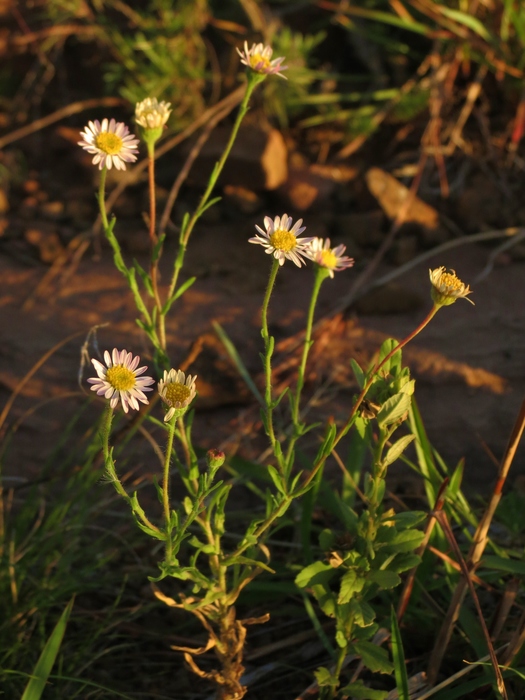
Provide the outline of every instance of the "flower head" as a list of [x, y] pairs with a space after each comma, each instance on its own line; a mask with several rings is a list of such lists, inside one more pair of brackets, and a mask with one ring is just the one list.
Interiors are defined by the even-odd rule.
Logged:
[[189, 405], [193, 400], [196, 394], [195, 382], [197, 377], [189, 375], [186, 377], [185, 373], [180, 370], [170, 369], [168, 373], [165, 369], [163, 378], [158, 384], [158, 391], [162, 400], [169, 408], [165, 415], [164, 421], [169, 422], [174, 415], [181, 416], [185, 413]]
[[98, 164], [101, 171], [106, 166], [109, 170], [114, 165], [117, 170], [126, 170], [126, 162], [136, 162], [138, 150], [137, 146], [139, 142], [124, 123], [116, 122], [114, 118], [109, 121], [105, 118], [101, 123], [97, 120], [89, 122], [84, 132], [80, 132], [83, 140], [77, 143], [89, 153], [94, 155], [93, 164]]
[[119, 352], [115, 347], [111, 354], [106, 350], [104, 354], [105, 365], [95, 359], [91, 360], [97, 373], [98, 378], [90, 378], [86, 381], [92, 384], [91, 390], [110, 400], [111, 408], [115, 408], [120, 400], [125, 413], [130, 407], [138, 411], [140, 402], [147, 404], [148, 400], [144, 392], [153, 390], [148, 387], [156, 381], [150, 377], [140, 377], [147, 369], [146, 365], [137, 369], [141, 356], [134, 356], [125, 350]]
[[286, 76], [282, 75], [281, 70], [284, 70], [288, 67], [281, 65], [285, 58], [279, 57], [271, 60], [273, 49], [269, 46], [265, 46], [261, 43], [255, 44], [249, 49], [246, 40], [244, 46], [244, 51], [240, 51], [237, 47], [237, 51], [241, 58], [241, 62], [255, 72], [264, 75], [274, 74], [286, 79]]
[[303, 256], [308, 258], [308, 249], [312, 237], [298, 238], [299, 234], [304, 231], [306, 227], [301, 227], [303, 219], [299, 219], [291, 229], [292, 218], [285, 214], [282, 217], [276, 216], [274, 220], [267, 216], [264, 218], [265, 232], [256, 224], [256, 228], [260, 235], [248, 239], [250, 243], [264, 245], [266, 254], [273, 254], [274, 258], [278, 260], [280, 265], [283, 265], [286, 259], [292, 260], [299, 268], [305, 262]]
[[473, 304], [472, 300], [468, 299], [467, 295], [471, 293], [469, 286], [464, 284], [456, 275], [454, 270], [449, 271], [443, 266], [429, 271], [430, 281], [432, 285], [431, 294], [433, 300], [436, 305], [441, 306], [451, 305], [459, 298], [464, 298], [468, 301]]
[[225, 458], [225, 454], [223, 451], [216, 449], [210, 449], [206, 454], [206, 458], [209, 468], [218, 468], [224, 464]]
[[145, 129], [160, 129], [166, 124], [171, 112], [171, 104], [163, 101], [159, 103], [157, 99], [149, 97], [136, 104], [135, 113], [135, 120], [137, 124]]
[[331, 249], [330, 239], [314, 238], [310, 244], [308, 254], [312, 261], [327, 269], [331, 278], [334, 278], [334, 273], [353, 266], [355, 260], [347, 256], [343, 255], [346, 249], [345, 245], [341, 244]]

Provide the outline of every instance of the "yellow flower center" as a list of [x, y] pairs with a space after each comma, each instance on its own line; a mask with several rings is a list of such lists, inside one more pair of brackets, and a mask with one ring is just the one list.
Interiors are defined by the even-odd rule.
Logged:
[[183, 404], [187, 401], [191, 394], [191, 391], [189, 387], [183, 384], [177, 383], [170, 383], [165, 387], [164, 397], [167, 403], [172, 406], [176, 405], [178, 403]]
[[322, 250], [320, 257], [320, 264], [325, 267], [329, 269], [334, 269], [337, 265], [337, 256], [330, 250]]
[[444, 272], [441, 276], [439, 281], [439, 285], [442, 291], [445, 291], [449, 293], [460, 292], [462, 291], [464, 285], [463, 284], [456, 275]]
[[132, 389], [136, 383], [136, 378], [133, 372], [127, 368], [121, 365], [117, 365], [107, 369], [106, 375], [106, 379], [113, 387], [115, 389], [119, 391], [126, 391]]
[[95, 141], [96, 146], [105, 153], [109, 155], [116, 155], [120, 153], [122, 149], [123, 143], [122, 139], [119, 136], [112, 132], [102, 132], [96, 136]]
[[288, 252], [294, 249], [297, 244], [297, 240], [295, 235], [291, 232], [279, 229], [272, 234], [269, 239], [270, 243], [275, 249], [280, 250], [284, 252]]
[[269, 59], [259, 54], [252, 54], [250, 61], [250, 65], [252, 69], [255, 69], [258, 64], [262, 63], [262, 66], [260, 66], [256, 69], [263, 72], [271, 67], [271, 63]]

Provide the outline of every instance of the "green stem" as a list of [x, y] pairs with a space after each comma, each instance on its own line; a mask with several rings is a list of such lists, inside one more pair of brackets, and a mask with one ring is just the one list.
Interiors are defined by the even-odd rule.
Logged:
[[302, 355], [298, 371], [295, 395], [292, 405], [292, 420], [294, 431], [288, 446], [286, 459], [287, 471], [291, 470], [290, 460], [296, 442], [300, 435], [299, 426], [301, 393], [304, 386], [306, 367], [309, 352], [312, 345], [312, 334], [314, 315], [315, 310], [320, 289], [323, 282], [330, 274], [327, 268], [316, 265], [314, 282], [308, 311]]
[[98, 194], [97, 196], [101, 218], [106, 237], [113, 251], [115, 265], [119, 272], [124, 275], [133, 295], [137, 309], [142, 315], [145, 321], [147, 327], [146, 331], [156, 349], [157, 348], [163, 353], [156, 330], [152, 323], [152, 319], [145, 303], [141, 296], [136, 280], [133, 269], [129, 270], [124, 261], [118, 241], [109, 223], [106, 210], [105, 197], [105, 186], [107, 173], [107, 169], [105, 166], [100, 173], [100, 181]]
[[[426, 327], [441, 307], [438, 305], [434, 305], [429, 313], [416, 329], [412, 332], [389, 352], [381, 362], [377, 362], [369, 375], [369, 377], [357, 399], [345, 424], [339, 431], [334, 441], [333, 447], [334, 449], [344, 436], [348, 433], [354, 422], [357, 412], [369, 389], [377, 373], [391, 358], [395, 353], [406, 345]], [[309, 485], [328, 457], [326, 456], [318, 461], [300, 488], [302, 490]]]
[[215, 166], [210, 178], [206, 189], [196, 209], [186, 225], [180, 233], [180, 248], [175, 262], [173, 274], [170, 285], [167, 300], [171, 299], [176, 288], [180, 271], [183, 265], [185, 253], [190, 236], [196, 223], [203, 212], [209, 199], [215, 185], [221, 173], [235, 141], [241, 124], [248, 110], [249, 102], [251, 96], [256, 86], [261, 80], [257, 73], [249, 72], [246, 92], [242, 101], [226, 147], [221, 157]]
[[264, 358], [263, 362], [265, 377], [265, 407], [267, 434], [270, 439], [271, 445], [280, 467], [282, 468], [282, 459], [280, 456], [280, 451], [275, 450], [277, 441], [275, 434], [273, 423], [272, 375], [271, 359], [273, 354], [274, 340], [269, 334], [268, 321], [268, 306], [275, 283], [276, 277], [280, 267], [278, 259], [272, 258], [272, 266], [261, 310], [261, 333], [264, 343]]
[[136, 515], [141, 519], [143, 523], [153, 531], [160, 532], [159, 528], [152, 523], [147, 517], [142, 509], [137, 510], [137, 508], [121, 483], [116, 472], [109, 441], [113, 416], [113, 411], [109, 401], [107, 401], [101, 428], [101, 436], [105, 465], [107, 474], [116, 491], [128, 504]]
[[171, 514], [170, 509], [169, 486], [170, 467], [175, 430], [175, 420], [174, 416], [169, 422], [168, 438], [165, 455], [163, 474], [163, 486], [162, 491], [166, 538], [166, 561], [169, 565], [171, 561], [172, 548], [171, 531]]
[[337, 686], [332, 686], [329, 691], [328, 700], [332, 700], [336, 697], [337, 687], [340, 685], [339, 680], [345, 658], [346, 658], [348, 647], [348, 643], [344, 648], [340, 648], [336, 664], [334, 671], [334, 675], [338, 682]]
[[109, 226], [106, 209], [105, 198], [105, 187], [107, 172], [107, 168], [105, 165], [100, 174], [100, 179], [98, 195], [98, 202], [103, 226], [106, 232]]
[[240, 545], [233, 553], [229, 555], [227, 560], [228, 564], [235, 562], [236, 558], [243, 554], [249, 547], [253, 546], [253, 541], [257, 541], [259, 543], [261, 536], [267, 532], [273, 523], [285, 513], [290, 506], [294, 498], [294, 495], [283, 496], [283, 499], [275, 509], [257, 529], [253, 532], [249, 542]]

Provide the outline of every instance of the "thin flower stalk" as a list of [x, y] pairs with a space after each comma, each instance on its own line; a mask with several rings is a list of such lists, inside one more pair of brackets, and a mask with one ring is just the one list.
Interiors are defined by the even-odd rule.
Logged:
[[288, 446], [286, 461], [288, 474], [292, 467], [291, 461], [295, 444], [301, 433], [300, 418], [300, 400], [303, 387], [307, 361], [309, 352], [312, 345], [312, 331], [314, 314], [318, 296], [323, 281], [329, 277], [334, 279], [334, 273], [342, 271], [353, 266], [355, 260], [345, 255], [346, 246], [342, 244], [332, 248], [330, 239], [315, 237], [309, 240], [306, 250], [306, 254], [315, 264], [315, 278], [307, 318], [304, 343], [301, 360], [298, 370], [297, 382], [295, 396], [292, 402], [292, 420], [294, 431]]
[[155, 161], [155, 145], [162, 133], [171, 112], [171, 104], [164, 102], [160, 102], [155, 98], [148, 98], [136, 104], [135, 113], [135, 119], [141, 130], [142, 136], [147, 146], [148, 156], [148, 174], [150, 211], [149, 216], [149, 235], [151, 247], [150, 280], [157, 313], [157, 323], [160, 346], [162, 350], [166, 351], [166, 341], [165, 324], [161, 321], [162, 313], [162, 304], [158, 287], [158, 267], [161, 251], [158, 247], [158, 241], [156, 219]]
[[[429, 313], [421, 323], [404, 339], [389, 352], [381, 362], [377, 362], [370, 374], [368, 379], [353, 406], [348, 419], [344, 426], [338, 431], [333, 444], [333, 449], [344, 438], [354, 423], [357, 412], [373, 382], [376, 374], [392, 357], [393, 355], [404, 347], [420, 333], [430, 322], [441, 306], [435, 304]], [[317, 462], [304, 482], [302, 488], [307, 488], [319, 470], [324, 464], [328, 457], [324, 457]]]
[[[189, 239], [196, 223], [205, 209], [214, 188], [228, 158], [238, 133], [241, 124], [248, 110], [249, 105], [249, 101], [254, 90], [260, 80], [258, 75], [254, 73], [249, 73], [245, 95], [240, 105], [239, 110], [228, 141], [224, 151], [216, 165], [211, 175], [205, 191], [202, 196], [196, 209], [193, 214], [189, 219], [186, 225], [181, 228], [179, 240], [179, 250], [175, 261], [173, 274], [171, 280], [167, 298], [169, 302], [176, 289], [180, 272], [182, 268]], [[164, 313], [162, 316], [162, 322], [164, 325]]]
[[172, 556], [171, 518], [170, 498], [169, 493], [170, 471], [170, 467], [173, 449], [173, 444], [175, 432], [175, 416], [168, 422], [168, 437], [165, 455], [163, 473], [163, 482], [162, 491], [166, 539], [165, 546], [166, 562], [169, 566]]
[[98, 193], [97, 197], [101, 219], [106, 237], [113, 251], [115, 266], [125, 277], [132, 293], [137, 308], [144, 318], [148, 334], [156, 349], [161, 350], [160, 341], [156, 330], [152, 321], [151, 315], [140, 293], [133, 270], [129, 270], [123, 258], [120, 246], [113, 232], [113, 226], [108, 222], [105, 194], [105, 188], [107, 172], [107, 168], [103, 168], [100, 173], [100, 180]]
[[279, 468], [283, 469], [282, 459], [280, 449], [276, 449], [277, 440], [273, 424], [272, 370], [271, 363], [274, 346], [274, 339], [269, 335], [268, 320], [268, 309], [271, 296], [280, 264], [278, 259], [273, 258], [270, 274], [261, 310], [261, 333], [264, 343], [264, 358], [263, 362], [265, 377], [265, 408], [267, 432], [275, 455], [278, 460]]
[[151, 522], [137, 502], [132, 500], [123, 486], [116, 472], [112, 452], [109, 442], [113, 417], [113, 410], [108, 400], [103, 417], [100, 431], [104, 458], [106, 473], [108, 479], [113, 485], [118, 494], [127, 502], [132, 511], [142, 522], [145, 527], [150, 529], [154, 533], [157, 538], [163, 539], [159, 528]]
[[107, 212], [105, 198], [105, 187], [107, 175], [107, 169], [105, 166], [100, 173], [100, 177], [98, 193], [98, 201], [101, 218], [103, 226], [106, 233], [109, 228], [109, 224], [107, 216]]
[[298, 369], [295, 395], [292, 404], [292, 410], [291, 415], [294, 432], [290, 439], [287, 451], [286, 463], [288, 474], [292, 466], [290, 462], [295, 444], [300, 435], [299, 423], [300, 419], [300, 405], [301, 395], [304, 384], [306, 368], [309, 352], [313, 344], [312, 337], [313, 322], [315, 310], [320, 289], [322, 284], [330, 275], [330, 271], [318, 264], [316, 267], [313, 287], [308, 310], [304, 341], [301, 359]]

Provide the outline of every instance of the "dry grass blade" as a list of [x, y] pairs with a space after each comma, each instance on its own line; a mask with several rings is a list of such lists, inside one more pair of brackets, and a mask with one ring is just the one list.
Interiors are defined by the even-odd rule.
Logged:
[[65, 345], [74, 338], [84, 335], [84, 331], [80, 331], [69, 336], [55, 345], [38, 360], [31, 369], [22, 379], [18, 384], [13, 391], [0, 415], [0, 439], [3, 435], [2, 428], [16, 398], [25, 386], [33, 376], [58, 349]]
[[434, 515], [441, 527], [460, 564], [466, 586], [468, 586], [476, 608], [483, 633], [488, 647], [490, 660], [492, 664], [496, 678], [497, 686], [500, 693], [504, 700], [508, 700], [508, 697], [498, 661], [490, 636], [472, 580], [470, 572], [460, 550], [449, 523], [445, 511], [438, 511]]
[[[502, 495], [502, 491], [525, 426], [525, 399], [522, 404], [512, 431], [509, 440], [504, 456], [501, 463], [497, 482], [494, 488], [491, 499], [479, 523], [473, 539], [473, 543], [469, 553], [467, 571], [478, 565], [486, 546], [489, 528]], [[455, 590], [446, 616], [438, 635], [429, 661], [428, 674], [430, 682], [435, 682], [438, 673], [465, 595], [468, 584], [472, 585], [469, 575], [459, 580]]]
[[174, 205], [182, 185], [186, 179], [196, 159], [218, 122], [228, 115], [234, 105], [229, 104], [222, 110], [217, 112], [209, 119], [197, 141], [191, 150], [183, 166], [173, 184], [169, 193], [159, 225], [159, 230], [161, 233], [165, 232]]
[[126, 101], [122, 98], [110, 97], [105, 97], [78, 101], [73, 103], [12, 132], [1, 138], [0, 139], [0, 149], [18, 140], [43, 129], [60, 120], [81, 112], [98, 107], [115, 107], [125, 105]]
[[[425, 691], [418, 695], [414, 696], [413, 700], [426, 700], [453, 684], [456, 681], [468, 674], [474, 669], [476, 668], [477, 664], [481, 664], [490, 660], [490, 655], [485, 655], [487, 656], [480, 658], [476, 664], [469, 664], [462, 669], [431, 689]], [[496, 649], [496, 653], [500, 653], [505, 649], [506, 645]]]

